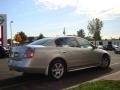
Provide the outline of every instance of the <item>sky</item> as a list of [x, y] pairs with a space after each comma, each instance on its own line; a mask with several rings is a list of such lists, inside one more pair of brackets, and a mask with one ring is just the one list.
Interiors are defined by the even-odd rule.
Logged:
[[12, 25], [13, 37], [18, 32], [23, 31], [28, 36], [37, 36], [41, 33], [45, 35], [44, 36], [48, 37], [59, 36], [63, 34], [64, 26], [67, 34], [70, 35], [76, 35], [76, 32], [80, 29], [84, 29], [87, 37], [88, 33], [88, 28], [87, 30], [88, 21], [92, 20], [94, 18], [99, 18], [102, 22], [103, 20], [103, 27], [101, 31], [101, 34], [102, 38], [119, 38], [120, 36], [120, 0], [0, 0], [0, 14], [7, 14], [7, 35], [9, 39], [10, 37], [10, 21], [13, 21]]

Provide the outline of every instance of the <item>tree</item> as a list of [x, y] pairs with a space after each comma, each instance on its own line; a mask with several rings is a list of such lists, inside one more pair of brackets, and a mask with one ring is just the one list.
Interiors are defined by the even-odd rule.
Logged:
[[[8, 39], [7, 42], [10, 46], [11, 44], [11, 39]], [[12, 42], [13, 44], [13, 41]]]
[[100, 37], [101, 29], [103, 26], [103, 22], [99, 20], [101, 19], [96, 18], [94, 19], [92, 19], [92, 20], [88, 22], [88, 26], [87, 27], [89, 31], [90, 34], [94, 36], [92, 37], [96, 40], [101, 40], [101, 35]]
[[81, 30], [77, 31], [77, 36], [80, 37], [84, 38], [85, 37], [85, 33], [83, 29], [79, 29]]
[[34, 41], [35, 40], [34, 37], [28, 37], [28, 42], [30, 43]]
[[101, 35], [100, 37], [102, 26], [103, 28], [103, 23], [100, 19], [96, 18], [94, 20], [93, 18], [90, 22], [89, 20], [87, 28], [88, 29], [90, 34], [94, 36], [93, 37], [95, 41], [95, 46], [96, 44], [96, 40], [101, 40]]
[[37, 39], [41, 39], [44, 38], [44, 35], [40, 33], [40, 34]]
[[18, 32], [17, 35], [16, 33], [14, 38], [16, 42], [21, 42], [22, 40], [20, 35], [19, 34]]
[[22, 32], [18, 32], [15, 36], [14, 38], [16, 42], [19, 42], [20, 44], [24, 43], [27, 39], [27, 37], [24, 32], [20, 31]]

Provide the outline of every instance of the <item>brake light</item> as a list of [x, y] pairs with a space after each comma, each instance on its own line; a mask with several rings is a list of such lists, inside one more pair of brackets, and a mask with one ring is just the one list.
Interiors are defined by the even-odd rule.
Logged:
[[25, 53], [25, 57], [28, 58], [32, 58], [34, 55], [34, 49], [30, 48], [28, 48]]

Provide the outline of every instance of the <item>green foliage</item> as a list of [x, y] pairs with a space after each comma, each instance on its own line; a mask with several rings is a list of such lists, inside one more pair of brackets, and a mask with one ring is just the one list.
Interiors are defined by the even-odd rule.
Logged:
[[30, 43], [34, 41], [34, 37], [28, 37], [28, 42]]
[[79, 29], [81, 30], [77, 31], [77, 36], [80, 37], [84, 38], [85, 37], [85, 33], [83, 29]]
[[37, 39], [41, 39], [44, 38], [44, 35], [40, 33], [40, 34]]
[[21, 40], [22, 44], [24, 42], [27, 40], [27, 37], [24, 32], [23, 33], [22, 31], [18, 33], [20, 34], [22, 41]]
[[103, 28], [103, 22], [99, 20], [101, 19], [96, 18], [94, 19], [92, 19], [92, 20], [88, 22], [88, 26], [87, 27], [88, 29], [90, 34], [94, 36], [92, 37], [96, 40], [101, 40], [101, 35], [100, 37], [102, 26]]
[[120, 90], [120, 81], [108, 80], [101, 80], [99, 81], [91, 82], [79, 85], [80, 86], [70, 89], [71, 90]]
[[14, 38], [16, 42], [19, 42], [20, 44], [24, 43], [27, 39], [27, 37], [24, 32], [20, 31], [22, 32], [18, 32], [15, 36]]
[[[10, 46], [11, 44], [11, 39], [8, 39], [7, 42]], [[13, 43], [13, 42], [12, 41], [12, 43]]]
[[95, 32], [93, 38], [96, 40], [101, 40], [100, 32]]

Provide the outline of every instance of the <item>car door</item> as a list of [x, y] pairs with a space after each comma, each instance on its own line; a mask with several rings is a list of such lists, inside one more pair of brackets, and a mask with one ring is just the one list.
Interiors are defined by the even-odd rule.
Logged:
[[81, 59], [83, 58], [81, 57], [79, 57], [79, 58], [78, 60], [78, 57], [79, 56], [81, 56], [82, 55], [79, 55], [83, 53], [78, 53], [79, 49], [78, 48], [79, 45], [75, 37], [65, 37], [63, 38], [63, 37], [58, 39], [57, 38], [56, 43], [58, 47], [62, 57], [66, 60], [68, 67], [69, 68], [70, 67], [71, 68], [79, 66], [79, 61], [80, 58]]
[[78, 51], [79, 49], [78, 53], [82, 53], [82, 55], [77, 58], [83, 57], [81, 58], [83, 59], [79, 59], [79, 62], [81, 66], [97, 65], [95, 64], [99, 63], [99, 56], [96, 52], [95, 50], [96, 50], [91, 43], [90, 43], [86, 40], [82, 38], [77, 38], [77, 40], [79, 44], [79, 46]]

